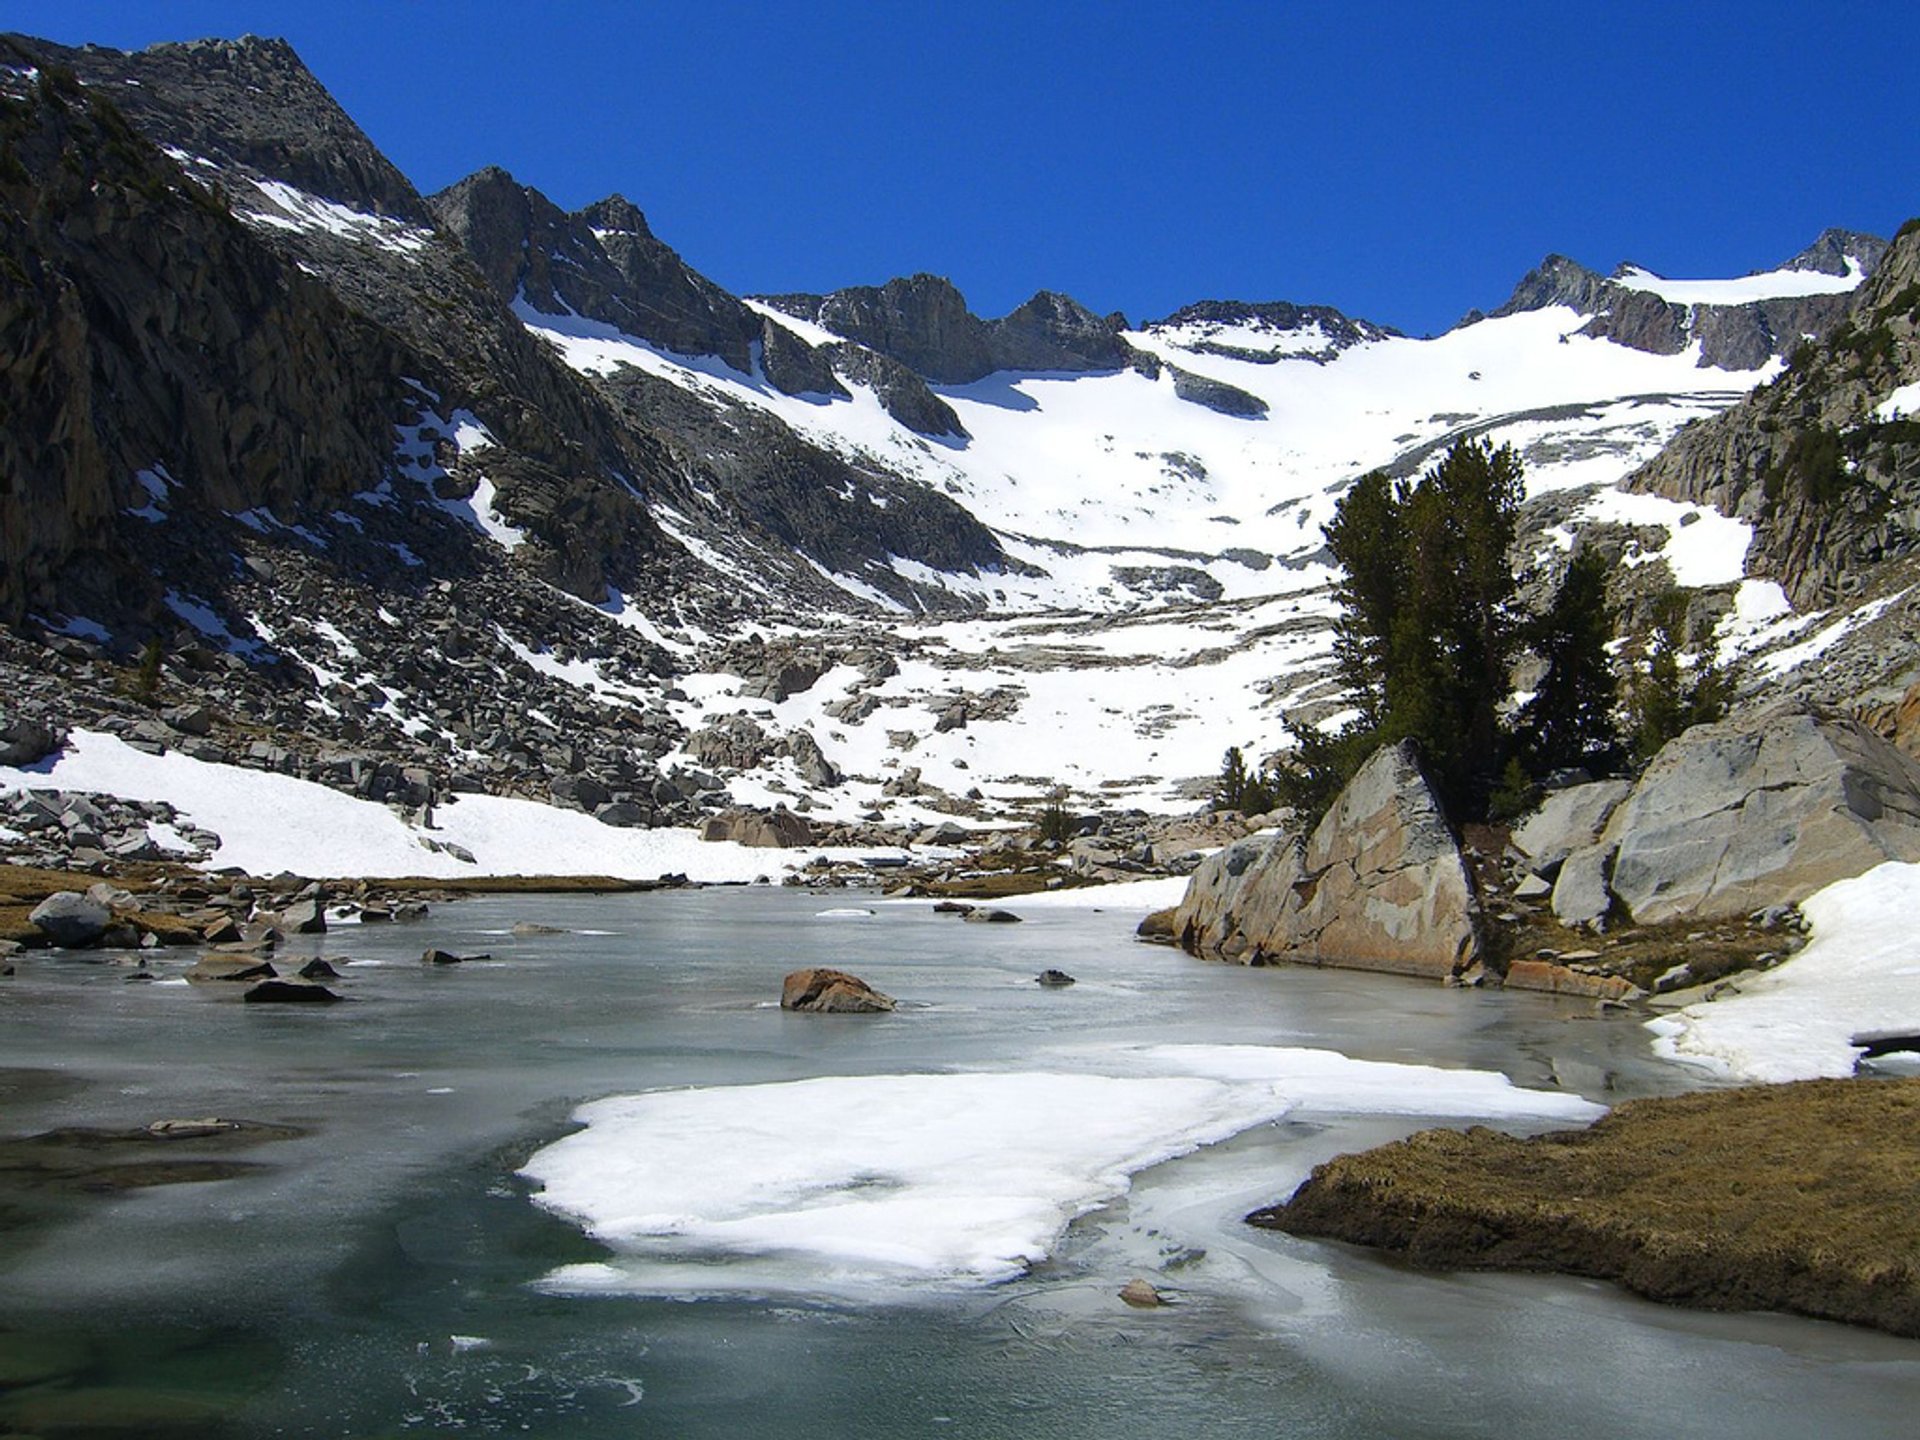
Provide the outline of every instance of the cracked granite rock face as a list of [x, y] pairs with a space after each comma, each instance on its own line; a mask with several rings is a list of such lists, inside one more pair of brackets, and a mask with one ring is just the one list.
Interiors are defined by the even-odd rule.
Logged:
[[1273, 960], [1446, 978], [1466, 972], [1481, 955], [1477, 901], [1457, 844], [1407, 742], [1381, 750], [1363, 766], [1309, 836], [1232, 845], [1197, 870], [1174, 919], [1174, 932], [1187, 949], [1256, 964]]
[[1615, 851], [1610, 887], [1639, 923], [1730, 917], [1800, 900], [1833, 881], [1859, 874], [1887, 860], [1920, 861], [1920, 764], [1856, 721], [1791, 704], [1717, 725], [1696, 727], [1664, 749], [1610, 820], [1601, 844]]

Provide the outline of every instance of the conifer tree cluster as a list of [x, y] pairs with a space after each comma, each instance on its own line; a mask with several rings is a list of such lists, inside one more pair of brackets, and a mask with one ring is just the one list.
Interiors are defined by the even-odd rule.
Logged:
[[[1547, 614], [1530, 618], [1518, 601], [1519, 583], [1509, 558], [1523, 492], [1522, 465], [1512, 448], [1463, 440], [1415, 482], [1395, 482], [1382, 471], [1365, 476], [1344, 495], [1327, 530], [1329, 550], [1345, 576], [1335, 591], [1343, 612], [1336, 623], [1335, 658], [1359, 716], [1335, 735], [1309, 730], [1278, 780], [1283, 800], [1316, 815], [1377, 747], [1405, 739], [1417, 741], [1430, 780], [1450, 814], [1460, 820], [1484, 817], [1494, 796], [1562, 765], [1606, 768], [1617, 760], [1614, 672], [1606, 649], [1614, 623], [1606, 601], [1604, 564], [1592, 552], [1577, 552]], [[1535, 695], [1510, 721], [1506, 716], [1514, 659], [1529, 645], [1547, 661], [1547, 671]]]

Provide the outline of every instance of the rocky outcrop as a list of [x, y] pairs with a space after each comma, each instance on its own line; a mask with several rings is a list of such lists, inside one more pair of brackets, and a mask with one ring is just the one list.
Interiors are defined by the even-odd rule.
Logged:
[[825, 295], [792, 294], [766, 297], [767, 303], [898, 362], [935, 384], [970, 384], [998, 371], [1047, 371], [1077, 373], [1122, 369], [1132, 361], [1132, 352], [1120, 335], [1126, 324], [1119, 314], [1100, 318], [1072, 298], [1043, 290], [1003, 318], [989, 321], [972, 314], [961, 292], [948, 279], [924, 273], [888, 281], [884, 286], [851, 287]]
[[987, 322], [990, 355], [996, 370], [1078, 372], [1118, 370], [1130, 363], [1131, 350], [1119, 335], [1125, 327], [1124, 317], [1116, 315], [1101, 317], [1065, 294], [1042, 290], [1000, 320]]
[[851, 382], [869, 387], [889, 415], [907, 428], [928, 437], [966, 437], [967, 432], [952, 407], [933, 393], [921, 378], [897, 360], [860, 345], [845, 343], [822, 348], [835, 373]]
[[1197, 869], [1172, 922], [1184, 949], [1253, 964], [1281, 961], [1387, 971], [1447, 980], [1464, 972], [1477, 960], [1481, 948], [1475, 892], [1454, 838], [1407, 742], [1381, 750], [1362, 767], [1309, 837], [1259, 838], [1230, 846]]
[[746, 810], [729, 810], [709, 818], [701, 830], [702, 841], [715, 842], [729, 841], [753, 848], [786, 848], [810, 845], [814, 839], [812, 827], [805, 818], [781, 807], [769, 812]]
[[783, 982], [781, 1007], [786, 1010], [819, 1013], [881, 1013], [894, 1010], [896, 1002], [857, 977], [834, 968], [814, 967], [788, 973]]
[[[1698, 343], [1700, 365], [1739, 371], [1752, 370], [1791, 353], [1808, 335], [1822, 335], [1842, 320], [1853, 300], [1846, 292], [1763, 299], [1737, 304], [1686, 304], [1670, 301], [1642, 286], [1640, 266], [1623, 265], [1609, 278], [1564, 256], [1553, 254], [1527, 274], [1506, 302], [1491, 313], [1494, 318], [1559, 306], [1589, 317], [1578, 333], [1655, 354], [1677, 354]], [[1849, 261], [1871, 275], [1888, 247], [1879, 237], [1841, 230], [1830, 230], [1781, 268], [1844, 276], [1850, 273]]]
[[[717, 355], [742, 374], [753, 370], [751, 346], [762, 338], [762, 319], [729, 293], [688, 266], [675, 251], [655, 237], [638, 207], [617, 194], [569, 214], [498, 167], [488, 167], [429, 198], [438, 222], [469, 250], [497, 294], [509, 301], [519, 296], [534, 310], [554, 316], [582, 315], [682, 355]], [[815, 376], [795, 376], [798, 389], [818, 388]]]
[[1789, 704], [1688, 731], [1665, 747], [1611, 818], [1598, 844], [1567, 859], [1560, 880], [1589, 860], [1604, 873], [1609, 891], [1639, 923], [1738, 916], [1800, 901], [1827, 884], [1862, 873], [1886, 860], [1920, 861], [1920, 764], [1856, 721]]
[[1632, 784], [1624, 780], [1606, 780], [1566, 787], [1549, 795], [1512, 830], [1512, 844], [1524, 855], [1535, 873], [1551, 877], [1570, 854], [1596, 842], [1613, 812], [1632, 790]]
[[1354, 345], [1400, 335], [1394, 328], [1351, 317], [1328, 305], [1299, 305], [1284, 301], [1258, 302], [1208, 300], [1190, 304], [1161, 319], [1148, 322], [1141, 328], [1149, 332], [1178, 331], [1180, 349], [1261, 364], [1300, 359], [1324, 364]]
[[[0, 336], [0, 475], [0, 621], [17, 621], [30, 604], [57, 607], [56, 596], [88, 589], [149, 593], [154, 582], [115, 539], [125, 511], [154, 502], [137, 473], [169, 476], [169, 503], [182, 510], [239, 512], [267, 506], [293, 520], [377, 483], [389, 455], [403, 363], [388, 339], [312, 281], [283, 264], [164, 155], [134, 132], [117, 109], [52, 68], [30, 87], [13, 86], [0, 105], [7, 163], [0, 171]], [[27, 66], [45, 59], [0, 41], [0, 61]]]
[[1181, 399], [1234, 418], [1259, 419], [1267, 415], [1269, 408], [1265, 401], [1231, 384], [1195, 374], [1176, 366], [1170, 366], [1175, 394]]
[[1845, 319], [1819, 332], [1821, 340], [1790, 349], [1791, 364], [1779, 378], [1719, 415], [1691, 425], [1628, 482], [1633, 488], [1715, 508], [1754, 524], [1757, 536], [1747, 561], [1749, 572], [1777, 578], [1800, 609], [1822, 607], [1861, 593], [1876, 565], [1913, 554], [1920, 546], [1920, 426], [1880, 408], [1898, 388], [1920, 380], [1920, 227], [1909, 222], [1896, 237], [1870, 278], [1846, 299]]

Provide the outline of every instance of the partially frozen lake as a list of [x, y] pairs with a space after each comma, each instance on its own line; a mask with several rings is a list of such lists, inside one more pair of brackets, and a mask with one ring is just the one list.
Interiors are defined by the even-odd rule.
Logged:
[[[758, 887], [611, 897], [499, 897], [441, 907], [421, 926], [343, 926], [285, 952], [333, 958], [352, 1004], [284, 1009], [211, 998], [202, 987], [135, 982], [103, 957], [33, 956], [0, 991], [0, 1132], [222, 1115], [300, 1127], [305, 1134], [247, 1151], [260, 1173], [74, 1201], [59, 1222], [0, 1232], [0, 1328], [93, 1343], [95, 1368], [66, 1387], [175, 1387], [231, 1397], [234, 1436], [429, 1433], [706, 1436], [1316, 1436], [1905, 1434], [1920, 1397], [1920, 1344], [1777, 1316], [1708, 1316], [1655, 1307], [1600, 1285], [1549, 1278], [1419, 1275], [1368, 1254], [1248, 1229], [1239, 1216], [1288, 1192], [1318, 1160], [1441, 1122], [1556, 1128], [1598, 1113], [1590, 1102], [1692, 1086], [1700, 1077], [1652, 1058], [1637, 1023], [1549, 997], [1444, 990], [1387, 976], [1213, 965], [1130, 940], [1136, 912], [1031, 904], [1021, 926], [968, 926], [919, 906], [856, 897], [872, 917], [834, 918], [848, 897]], [[781, 975], [805, 963], [847, 967], [903, 1003], [890, 1016], [805, 1016], [777, 1010]], [[1115, 1292], [1141, 1275], [1176, 1303], [1130, 1311]], [[419, 964], [427, 945], [496, 958], [446, 968]], [[1033, 982], [1049, 966], [1078, 978], [1057, 991]], [[522, 920], [566, 933], [513, 935]]]

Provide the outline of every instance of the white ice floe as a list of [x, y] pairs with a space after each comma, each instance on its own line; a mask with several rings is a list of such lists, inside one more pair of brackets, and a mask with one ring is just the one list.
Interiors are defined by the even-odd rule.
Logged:
[[[0, 768], [0, 790], [27, 788], [98, 792], [138, 801], [168, 801], [178, 810], [181, 822], [218, 834], [222, 841], [208, 863], [266, 875], [284, 870], [323, 876], [603, 875], [640, 880], [678, 872], [700, 881], [743, 881], [792, 869], [819, 853], [853, 859], [852, 851], [817, 849], [772, 854], [726, 842], [702, 842], [691, 829], [616, 829], [581, 813], [524, 800], [480, 795], [453, 796], [435, 807], [431, 830], [412, 824], [388, 807], [297, 778], [192, 759], [175, 751], [152, 756], [102, 732], [75, 730], [60, 755], [29, 769]], [[471, 864], [433, 845], [457, 845], [474, 855]]]
[[1010, 1073], [896, 1074], [651, 1092], [596, 1101], [575, 1112], [586, 1128], [535, 1153], [521, 1173], [541, 1186], [537, 1203], [575, 1221], [616, 1253], [607, 1263], [566, 1266], [546, 1278], [547, 1288], [573, 1293], [884, 1293], [993, 1283], [1017, 1277], [1052, 1252], [1070, 1222], [1126, 1193], [1139, 1171], [1299, 1110], [1585, 1122], [1605, 1112], [1576, 1097], [1519, 1090], [1498, 1075], [1356, 1061], [1331, 1052], [1267, 1047], [1171, 1046], [1063, 1053], [1061, 1069]]
[[1805, 949], [1775, 969], [1736, 981], [1735, 993], [1687, 1007], [1648, 1023], [1657, 1053], [1745, 1081], [1772, 1082], [1851, 1075], [1861, 1051], [1853, 1042], [1858, 1034], [1920, 1034], [1920, 934], [1914, 923], [1920, 912], [1920, 865], [1889, 862], [1857, 877], [1828, 886], [1801, 904], [1814, 935]]

